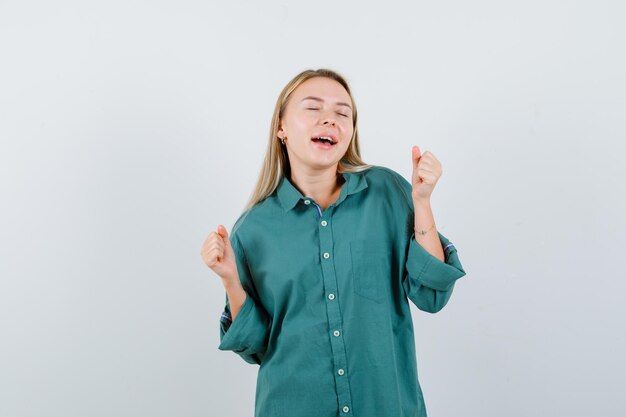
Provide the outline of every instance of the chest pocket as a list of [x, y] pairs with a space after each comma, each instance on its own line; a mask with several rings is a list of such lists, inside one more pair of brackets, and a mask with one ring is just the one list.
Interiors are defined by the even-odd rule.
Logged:
[[352, 275], [354, 292], [360, 296], [381, 304], [388, 295], [387, 285], [391, 275], [391, 249], [380, 242], [369, 240], [354, 240], [350, 242], [350, 250], [352, 269]]

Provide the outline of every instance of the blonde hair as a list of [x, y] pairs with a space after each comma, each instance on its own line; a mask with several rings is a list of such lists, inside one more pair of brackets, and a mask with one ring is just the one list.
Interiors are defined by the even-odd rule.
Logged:
[[332, 79], [340, 83], [345, 89], [349, 95], [352, 103], [353, 129], [353, 134], [347, 151], [338, 163], [337, 173], [350, 172], [359, 172], [373, 167], [361, 160], [358, 137], [357, 124], [357, 109], [348, 82], [338, 73], [329, 69], [319, 69], [315, 70], [307, 69], [297, 75], [284, 87], [277, 100], [270, 128], [268, 145], [265, 156], [256, 185], [244, 210], [245, 212], [272, 194], [277, 187], [282, 177], [290, 175], [290, 166], [286, 147], [280, 143], [277, 134], [280, 121], [283, 116], [290, 97], [293, 91], [304, 82], [315, 77], [324, 77]]

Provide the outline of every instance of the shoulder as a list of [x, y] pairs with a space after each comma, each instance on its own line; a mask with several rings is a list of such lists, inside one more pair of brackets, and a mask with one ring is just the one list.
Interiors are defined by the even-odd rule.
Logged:
[[381, 188], [400, 200], [410, 204], [412, 197], [411, 198], [412, 188], [410, 182], [399, 173], [390, 168], [384, 166], [374, 165], [371, 168], [364, 172], [369, 186], [372, 186], [376, 189]]
[[272, 210], [271, 206], [277, 204], [271, 196], [257, 203], [253, 206], [244, 210], [235, 221], [230, 232], [231, 240], [236, 241], [236, 243], [242, 246], [244, 241], [246, 240], [245, 236], [251, 233], [252, 230], [258, 229], [259, 224], [263, 222], [265, 217], [267, 217], [267, 212]]
[[372, 178], [381, 180], [385, 181], [397, 181], [402, 180], [406, 181], [402, 175], [390, 168], [385, 166], [379, 165], [372, 165], [370, 168], [364, 171], [365, 174], [368, 179]]

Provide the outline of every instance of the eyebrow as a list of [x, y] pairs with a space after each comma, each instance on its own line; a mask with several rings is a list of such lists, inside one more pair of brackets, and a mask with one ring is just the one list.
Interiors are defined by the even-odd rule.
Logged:
[[[318, 101], [323, 102], [324, 100], [318, 97], [312, 96], [307, 96], [300, 101], [303, 101], [309, 99], [310, 99]], [[352, 108], [348, 103], [342, 102], [337, 102], [336, 104], [341, 106], [345, 106], [352, 110]]]

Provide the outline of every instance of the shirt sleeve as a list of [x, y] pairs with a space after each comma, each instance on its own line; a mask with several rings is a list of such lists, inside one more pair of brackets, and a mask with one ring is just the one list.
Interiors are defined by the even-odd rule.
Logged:
[[246, 298], [233, 322], [227, 293], [225, 300], [225, 306], [220, 318], [220, 342], [218, 349], [225, 351], [232, 350], [248, 363], [260, 365], [266, 352], [271, 322], [271, 318], [260, 302], [256, 289], [252, 280], [245, 254], [237, 237], [234, 233], [231, 238], [231, 243], [235, 254], [239, 277], [246, 294]]
[[432, 313], [440, 311], [447, 303], [452, 294], [455, 282], [466, 274], [461, 264], [455, 247], [445, 236], [438, 232], [439, 238], [444, 250], [444, 261], [439, 260], [420, 245], [415, 239], [414, 231], [410, 238], [408, 253], [402, 283], [407, 296], [420, 310]]
[[406, 295], [420, 310], [432, 313], [438, 312], [446, 305], [452, 294], [455, 282], [466, 274], [458, 255], [456, 247], [441, 233], [437, 231], [444, 253], [444, 262], [431, 254], [416, 241], [414, 229], [414, 204], [411, 196], [412, 192], [411, 184], [400, 174], [393, 172], [397, 182], [402, 192], [405, 202], [409, 208], [407, 218], [403, 220], [406, 224], [404, 237], [408, 236], [408, 243], [407, 254], [402, 276], [402, 284]]

